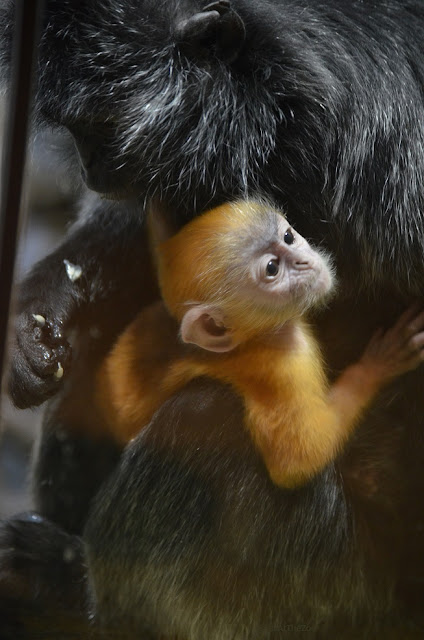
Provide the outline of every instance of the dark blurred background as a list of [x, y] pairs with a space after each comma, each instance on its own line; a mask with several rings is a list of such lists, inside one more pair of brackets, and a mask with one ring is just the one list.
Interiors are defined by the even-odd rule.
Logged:
[[[55, 248], [62, 238], [67, 226], [74, 216], [75, 201], [77, 197], [75, 185], [66, 157], [69, 143], [59, 132], [47, 130], [38, 134], [30, 143], [27, 166], [27, 177], [25, 190], [26, 222], [20, 232], [20, 240], [15, 272], [15, 286], [35, 262]], [[0, 442], [0, 518], [4, 517], [31, 507], [31, 498], [28, 486], [31, 450], [34, 440], [37, 436], [43, 408], [32, 410], [15, 410], [6, 395], [2, 400], [2, 408]], [[7, 124], [5, 120], [4, 99], [0, 98], [0, 147]]]

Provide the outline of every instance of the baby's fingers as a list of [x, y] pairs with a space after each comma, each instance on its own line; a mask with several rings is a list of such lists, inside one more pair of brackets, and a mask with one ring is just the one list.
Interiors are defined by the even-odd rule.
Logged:
[[424, 332], [419, 333], [415, 333], [408, 341], [406, 345], [407, 350], [412, 354], [418, 353], [423, 350], [424, 346]]
[[385, 334], [385, 332], [383, 328], [378, 328], [374, 333], [368, 343], [365, 352], [371, 354], [375, 353], [375, 351], [379, 349], [380, 345]]
[[415, 334], [411, 337], [403, 348], [404, 357], [399, 359], [401, 361], [403, 360], [406, 370], [411, 370], [419, 366], [424, 360], [424, 332]]
[[402, 314], [391, 330], [392, 334], [397, 334], [403, 337], [403, 339], [409, 342], [410, 339], [424, 329], [424, 312], [421, 305], [421, 311], [419, 311], [418, 305], [413, 305]]

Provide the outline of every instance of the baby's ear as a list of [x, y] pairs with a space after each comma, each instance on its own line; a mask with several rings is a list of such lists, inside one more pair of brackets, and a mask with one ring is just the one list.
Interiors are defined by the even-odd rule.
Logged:
[[238, 344], [234, 339], [231, 329], [226, 326], [224, 315], [219, 308], [208, 305], [199, 304], [192, 307], [185, 313], [181, 323], [180, 332], [183, 342], [188, 343], [192, 343], [206, 350], [216, 352], [228, 352], [235, 348]]

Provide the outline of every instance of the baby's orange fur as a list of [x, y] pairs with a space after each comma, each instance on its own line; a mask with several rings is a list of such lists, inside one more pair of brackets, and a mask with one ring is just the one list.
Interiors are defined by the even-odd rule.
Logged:
[[[97, 402], [110, 431], [119, 442], [126, 443], [148, 424], [154, 413], [168, 397], [196, 377], [207, 376], [228, 384], [241, 396], [245, 409], [245, 423], [273, 481], [278, 485], [288, 487], [300, 485], [324, 468], [337, 455], [362, 413], [386, 379], [379, 368], [359, 362], [347, 368], [330, 390], [318, 345], [308, 326], [300, 316], [301, 310], [294, 308], [264, 307], [244, 291], [243, 268], [248, 268], [244, 254], [247, 234], [260, 233], [271, 219], [264, 206], [250, 203], [238, 203], [218, 208], [193, 221], [175, 236], [155, 248], [162, 294], [170, 314], [162, 302], [145, 309], [120, 337], [98, 373], [97, 386]], [[215, 353], [180, 343], [178, 335], [179, 323], [189, 306], [200, 303], [221, 305], [236, 323], [231, 329], [242, 342], [226, 353]]]
[[328, 403], [328, 385], [316, 342], [303, 322], [287, 328], [291, 336], [284, 335], [280, 347], [258, 340], [251, 340], [229, 353], [215, 354], [182, 345], [178, 341], [177, 324], [167, 313], [163, 305], [159, 303], [140, 314], [122, 335], [103, 365], [98, 378], [98, 400], [111, 433], [124, 444], [137, 434], [150, 420], [154, 413], [170, 395], [196, 377], [207, 376], [229, 384], [243, 398], [245, 409], [245, 423], [265, 463], [271, 478], [276, 484], [287, 487], [301, 484], [320, 470], [335, 457], [348, 436], [353, 425], [348, 419], [342, 426], [335, 411]]

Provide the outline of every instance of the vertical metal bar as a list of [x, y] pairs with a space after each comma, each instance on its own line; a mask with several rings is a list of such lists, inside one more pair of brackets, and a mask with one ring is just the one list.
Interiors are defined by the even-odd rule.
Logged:
[[37, 48], [44, 0], [15, 0], [15, 19], [10, 91], [8, 95], [8, 107], [6, 111], [2, 182], [0, 229], [0, 380], [3, 379], [9, 315], [11, 304], [11, 296], [21, 210], [21, 196], [26, 156], [29, 120], [31, 108], [31, 97], [33, 73], [37, 54]]

